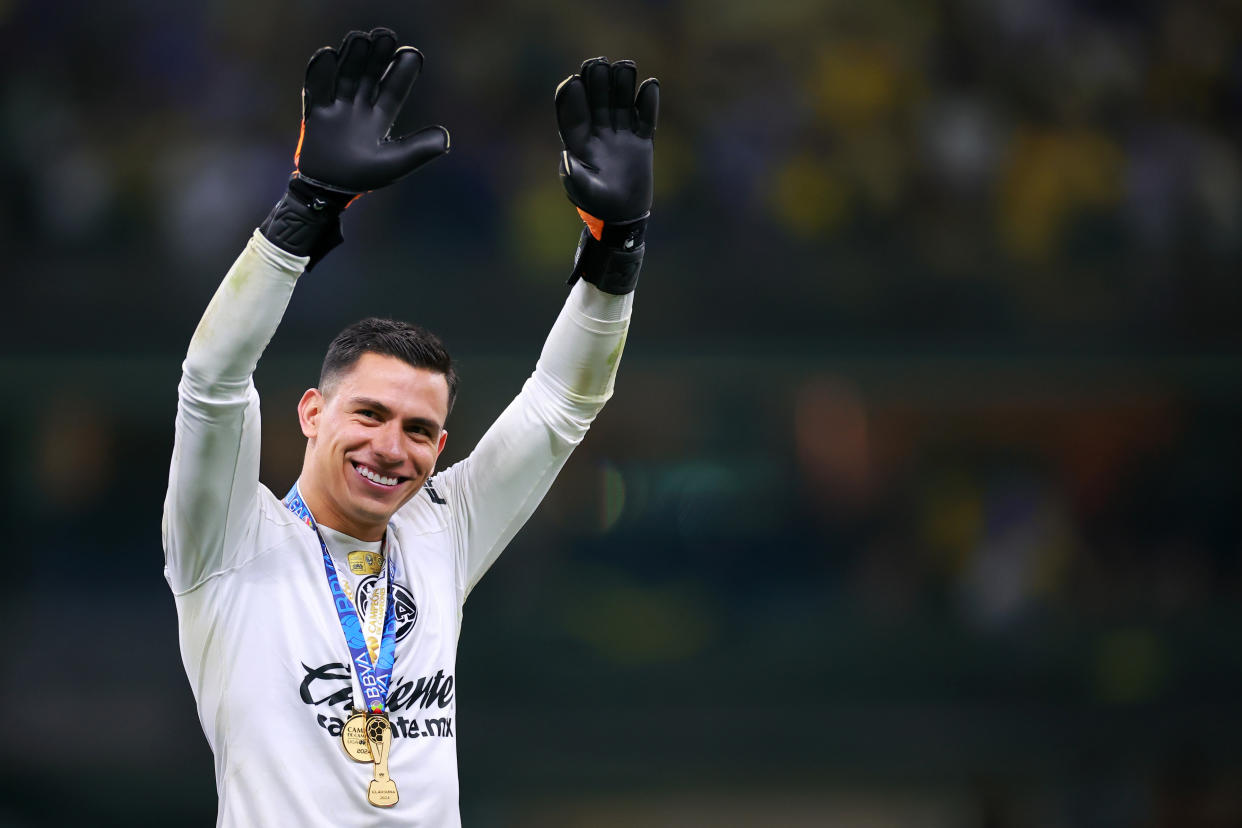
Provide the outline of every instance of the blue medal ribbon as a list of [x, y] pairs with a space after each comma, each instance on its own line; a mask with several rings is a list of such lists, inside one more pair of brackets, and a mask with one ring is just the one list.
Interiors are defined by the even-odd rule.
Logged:
[[283, 500], [285, 506], [315, 532], [320, 544], [329, 588], [342, 630], [346, 639], [368, 712], [384, 714], [395, 657], [395, 602], [391, 585], [391, 564], [385, 558], [386, 597], [387, 603], [383, 633], [376, 663], [372, 663], [359, 617], [351, 599], [341, 586], [335, 563], [309, 509], [301, 497], [296, 483]]

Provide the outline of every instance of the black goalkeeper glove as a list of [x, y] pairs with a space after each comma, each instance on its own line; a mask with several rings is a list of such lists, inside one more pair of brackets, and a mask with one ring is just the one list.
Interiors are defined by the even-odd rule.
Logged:
[[433, 126], [397, 139], [388, 135], [423, 64], [422, 53], [410, 46], [398, 47], [394, 32], [379, 27], [368, 34], [355, 31], [347, 34], [339, 50], [327, 46], [314, 53], [306, 69], [301, 132], [295, 154], [295, 170], [286, 193], [259, 229], [271, 242], [294, 254], [311, 256], [307, 270], [342, 241], [339, 216], [359, 195], [388, 185], [449, 150], [449, 134], [442, 126]]
[[652, 201], [653, 179], [653, 139], [659, 107], [659, 81], [649, 77], [635, 91], [636, 69], [634, 62], [623, 60], [610, 64], [606, 57], [584, 61], [579, 72], [559, 84], [555, 97], [558, 126], [564, 148], [560, 164], [561, 179], [569, 198], [585, 222], [569, 284], [581, 277], [605, 291], [619, 295], [631, 292], [636, 285], [643, 257], [645, 229]]

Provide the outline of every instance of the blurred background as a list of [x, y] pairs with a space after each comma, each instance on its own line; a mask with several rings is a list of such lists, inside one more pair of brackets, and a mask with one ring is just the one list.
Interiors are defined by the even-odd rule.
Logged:
[[1235, 0], [868, 0], [390, 3], [0, 1], [0, 243], [6, 287], [0, 339], [0, 456], [10, 572], [4, 603], [2, 825], [213, 825], [212, 763], [180, 662], [159, 534], [181, 357], [214, 287], [284, 186], [298, 129], [300, 81], [308, 55], [354, 28], [390, 25], [427, 58], [397, 131], [443, 122], [453, 133], [452, 154], [348, 211], [345, 244], [303, 281], [255, 379], [264, 399], [264, 482], [280, 493], [297, 477], [302, 447], [293, 408], [336, 330], [367, 314], [413, 319], [440, 333], [459, 360], [463, 383], [445, 460], [461, 459], [528, 375], [561, 301], [580, 222], [559, 187], [552, 90], [586, 56], [629, 57], [663, 82], [649, 251], [616, 395], [540, 510], [468, 601], [458, 665], [462, 810], [466, 826], [1119, 826], [1242, 826], [1242, 6]]

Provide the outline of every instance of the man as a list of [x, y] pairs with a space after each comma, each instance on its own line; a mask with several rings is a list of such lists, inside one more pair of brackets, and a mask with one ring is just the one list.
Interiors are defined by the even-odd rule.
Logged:
[[435, 126], [396, 140], [387, 135], [421, 67], [422, 56], [385, 29], [349, 34], [340, 48], [319, 50], [307, 66], [301, 136], [289, 188], [227, 274], [194, 334], [184, 363], [163, 531], [167, 578], [176, 598], [183, 660], [215, 760], [220, 825], [458, 825], [454, 664], [464, 599], [534, 509], [612, 391], [644, 248], [643, 232], [651, 202], [653, 141], [659, 86], [651, 79], [636, 89], [634, 64], [593, 59], [558, 87], [554, 101], [563, 144], [559, 174], [586, 223], [571, 276], [572, 288], [530, 379], [465, 461], [435, 473], [457, 384], [451, 361], [436, 338], [414, 326], [373, 318], [348, 327], [329, 347], [319, 383], [299, 401], [298, 416], [307, 443], [301, 476], [283, 501], [258, 482], [259, 404], [251, 373], [280, 320], [299, 276], [341, 241], [339, 215], [357, 195], [389, 184], [449, 150], [448, 131]]

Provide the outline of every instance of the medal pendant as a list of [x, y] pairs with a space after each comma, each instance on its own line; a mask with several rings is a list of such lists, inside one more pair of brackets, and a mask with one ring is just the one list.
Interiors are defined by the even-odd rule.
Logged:
[[377, 807], [393, 807], [398, 801], [397, 785], [390, 777], [388, 771], [388, 759], [391, 746], [391, 725], [385, 713], [366, 715], [366, 737], [374, 764], [373, 779], [368, 786], [368, 802]]
[[340, 738], [342, 747], [349, 758], [359, 763], [369, 763], [373, 761], [366, 731], [366, 713], [357, 710], [345, 722], [342, 728]]

